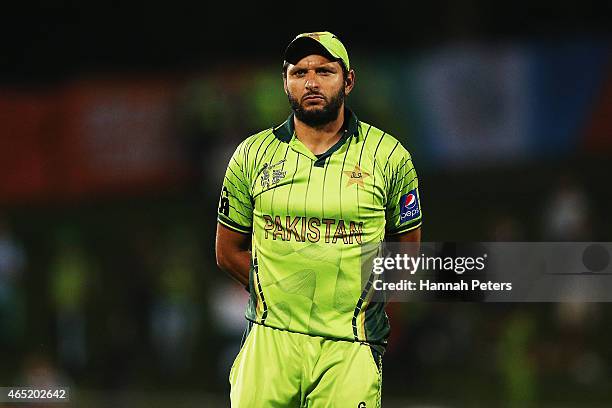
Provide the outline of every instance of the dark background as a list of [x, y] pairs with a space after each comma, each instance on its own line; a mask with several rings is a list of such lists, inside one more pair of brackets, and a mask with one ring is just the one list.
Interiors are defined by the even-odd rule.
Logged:
[[[283, 47], [299, 32], [329, 30], [343, 39], [357, 73], [357, 86], [347, 102], [361, 119], [394, 134], [411, 151], [420, 178], [424, 241], [611, 241], [612, 86], [610, 5], [572, 2], [539, 3], [530, 7], [462, 0], [449, 5], [378, 6], [313, 4], [266, 5], [151, 3], [114, 4], [96, 1], [76, 5], [66, 2], [32, 4], [1, 13], [3, 53], [0, 62], [0, 382], [1, 386], [67, 384], [75, 390], [75, 406], [228, 406], [227, 374], [241, 337], [246, 293], [215, 267], [214, 236], [219, 188], [228, 158], [242, 138], [283, 121], [289, 112], [280, 77]], [[385, 360], [384, 406], [605, 406], [610, 403], [611, 365], [610, 306], [593, 303], [497, 304], [439, 302], [389, 305], [393, 333]]]
[[352, 54], [365, 49], [403, 54], [430, 49], [444, 43], [466, 40], [494, 43], [500, 41], [533, 40], [558, 41], [563, 38], [609, 38], [611, 6], [605, 2], [535, 2], [526, 7], [512, 2], [494, 4], [484, 1], [462, 0], [445, 4], [427, 4], [420, 2], [403, 6], [378, 4], [340, 6], [336, 4], [297, 4], [244, 5], [197, 2], [129, 2], [125, 4], [103, 1], [74, 2], [64, 1], [26, 3], [13, 13], [14, 4], [6, 8], [3, 17], [4, 41], [8, 49], [3, 58], [2, 71], [4, 82], [25, 84], [41, 81], [57, 81], [90, 72], [111, 71], [124, 72], [133, 70], [150, 72], [172, 70], [184, 71], [253, 60], [268, 63], [278, 59], [287, 44], [297, 33], [329, 27], [341, 38], [350, 40]]

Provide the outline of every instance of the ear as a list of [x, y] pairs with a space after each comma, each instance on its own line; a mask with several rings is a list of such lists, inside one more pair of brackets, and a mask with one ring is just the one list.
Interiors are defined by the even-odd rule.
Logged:
[[354, 70], [350, 70], [347, 74], [347, 76], [345, 82], [345, 94], [348, 95], [352, 90], [355, 84], [355, 74]]
[[285, 94], [288, 95], [288, 93], [287, 80], [286, 75], [281, 74], [283, 78], [283, 86]]

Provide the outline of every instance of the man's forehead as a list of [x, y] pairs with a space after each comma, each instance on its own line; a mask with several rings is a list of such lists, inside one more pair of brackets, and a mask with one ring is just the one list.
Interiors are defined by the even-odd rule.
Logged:
[[312, 54], [304, 57], [297, 62], [294, 66], [297, 67], [303, 67], [322, 66], [327, 65], [332, 66], [336, 64], [340, 65], [338, 61], [332, 60], [324, 56], [316, 54]]

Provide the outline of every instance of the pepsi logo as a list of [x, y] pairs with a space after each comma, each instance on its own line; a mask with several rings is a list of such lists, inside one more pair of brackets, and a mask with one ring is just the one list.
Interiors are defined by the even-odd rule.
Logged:
[[416, 197], [414, 193], [411, 193], [407, 195], [404, 203], [404, 207], [410, 209], [415, 206], [416, 202], [417, 202]]

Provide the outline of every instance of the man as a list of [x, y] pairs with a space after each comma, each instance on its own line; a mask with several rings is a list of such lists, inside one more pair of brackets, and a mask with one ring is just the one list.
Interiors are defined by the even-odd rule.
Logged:
[[416, 175], [409, 152], [392, 136], [358, 119], [345, 105], [345, 98], [355, 86], [355, 74], [350, 65], [346, 49], [337, 37], [328, 32], [299, 34], [288, 46], [284, 54], [283, 85], [293, 112], [285, 123], [249, 137], [239, 145], [230, 161], [223, 184], [218, 215], [216, 250], [218, 265], [249, 290], [251, 297], [245, 315], [250, 323], [230, 373], [232, 407], [344, 407], [367, 408], [380, 406], [382, 371], [381, 357], [388, 337], [389, 326], [383, 303], [370, 302], [373, 288], [361, 279], [362, 247], [386, 240], [420, 242], [421, 215]]

